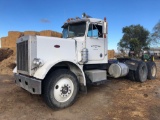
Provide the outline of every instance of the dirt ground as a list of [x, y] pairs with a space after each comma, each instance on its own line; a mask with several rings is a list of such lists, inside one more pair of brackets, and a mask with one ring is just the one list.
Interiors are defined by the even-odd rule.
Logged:
[[57, 111], [50, 109], [43, 101], [42, 97], [39, 95], [33, 95], [26, 91], [15, 85], [13, 75], [9, 74], [5, 75], [0, 74], [0, 120], [59, 120], [160, 120], [160, 61], [156, 61], [157, 65], [158, 71], [156, 80], [150, 80], [144, 83], [140, 83], [127, 80], [122, 78], [120, 79], [115, 79], [109, 80], [106, 84], [98, 86], [93, 86], [88, 88], [88, 94], [79, 94], [77, 99], [75, 103], [70, 107]]

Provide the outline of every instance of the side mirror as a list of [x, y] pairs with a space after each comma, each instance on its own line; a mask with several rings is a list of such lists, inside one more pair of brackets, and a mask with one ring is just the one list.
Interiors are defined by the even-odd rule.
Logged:
[[103, 25], [103, 34], [107, 34], [108, 32], [108, 26], [107, 22], [104, 22]]

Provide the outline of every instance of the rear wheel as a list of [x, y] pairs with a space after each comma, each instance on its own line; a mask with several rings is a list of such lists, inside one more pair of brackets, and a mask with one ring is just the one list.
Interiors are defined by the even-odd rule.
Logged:
[[147, 63], [148, 73], [147, 77], [149, 80], [153, 80], [156, 79], [157, 68], [155, 62], [150, 61], [148, 62]]
[[146, 63], [141, 61], [141, 62], [138, 63], [138, 66], [136, 71], [135, 72], [135, 80], [139, 82], [144, 82], [148, 79], [147, 78], [148, 71]]
[[129, 70], [129, 72], [127, 76], [128, 79], [130, 80], [135, 81], [135, 71], [131, 70]]
[[79, 86], [77, 78], [75, 75], [75, 74], [68, 70], [57, 70], [48, 76], [45, 80], [43, 86], [44, 84], [43, 93], [43, 97], [47, 105], [51, 108], [64, 108], [69, 106], [74, 103], [75, 100], [78, 92], [79, 90]]

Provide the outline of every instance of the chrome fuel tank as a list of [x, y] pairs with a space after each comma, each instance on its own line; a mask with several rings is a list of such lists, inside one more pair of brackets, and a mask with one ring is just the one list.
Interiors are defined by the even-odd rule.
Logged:
[[109, 69], [109, 73], [112, 77], [116, 78], [120, 77], [125, 76], [128, 74], [129, 70], [128, 66], [126, 64], [122, 63], [114, 63], [110, 65]]

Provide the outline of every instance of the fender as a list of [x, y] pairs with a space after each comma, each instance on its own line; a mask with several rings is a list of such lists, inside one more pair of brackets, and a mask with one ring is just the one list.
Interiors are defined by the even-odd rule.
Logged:
[[70, 69], [74, 74], [76, 71], [76, 66], [79, 70], [78, 71], [80, 72], [82, 77], [78, 79], [81, 79], [79, 80], [81, 84], [82, 83], [85, 87], [86, 86], [86, 82], [85, 75], [83, 71], [81, 66], [72, 61], [63, 60], [61, 61], [49, 61], [45, 63], [42, 67], [38, 68], [38, 70], [34, 73], [33, 77], [35, 77], [35, 78], [43, 80], [47, 74], [51, 69], [53, 67], [57, 64], [63, 62], [67, 63], [67, 64], [70, 68]]

